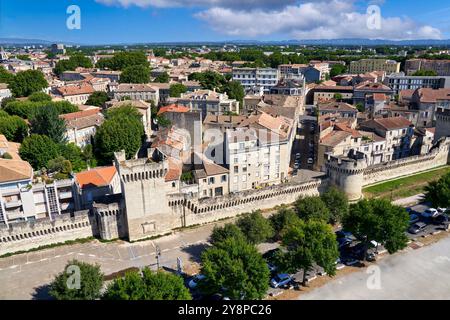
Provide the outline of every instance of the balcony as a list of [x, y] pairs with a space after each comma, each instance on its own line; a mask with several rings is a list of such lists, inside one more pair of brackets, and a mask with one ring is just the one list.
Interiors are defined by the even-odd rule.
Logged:
[[71, 199], [73, 196], [71, 191], [68, 191], [64, 192], [59, 192], [59, 199]]
[[7, 202], [4, 203], [6, 208], [13, 208], [20, 207], [22, 204], [21, 200], [16, 200]]

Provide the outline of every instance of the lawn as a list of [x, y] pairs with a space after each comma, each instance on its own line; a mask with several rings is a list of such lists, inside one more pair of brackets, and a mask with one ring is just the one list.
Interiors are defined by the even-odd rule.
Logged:
[[365, 197], [370, 198], [385, 198], [395, 200], [416, 195], [424, 192], [425, 186], [431, 181], [439, 179], [442, 176], [450, 171], [450, 167], [447, 166], [442, 168], [394, 180], [386, 182], [365, 188], [363, 190]]

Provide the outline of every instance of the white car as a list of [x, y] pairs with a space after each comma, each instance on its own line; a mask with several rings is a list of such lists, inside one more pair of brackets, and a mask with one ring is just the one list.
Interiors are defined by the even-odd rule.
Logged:
[[309, 158], [307, 161], [308, 164], [313, 164], [314, 162], [313, 158]]
[[422, 213], [422, 217], [427, 218], [432, 218], [436, 217], [440, 214], [438, 210], [433, 208], [430, 208], [426, 210]]
[[441, 207], [437, 208], [437, 211], [440, 213], [446, 213], [447, 212], [447, 208], [439, 208]]
[[202, 280], [206, 278], [206, 276], [201, 274], [197, 274], [199, 275], [194, 276], [188, 283], [189, 288], [191, 289], [195, 289], [198, 285], [198, 283]]

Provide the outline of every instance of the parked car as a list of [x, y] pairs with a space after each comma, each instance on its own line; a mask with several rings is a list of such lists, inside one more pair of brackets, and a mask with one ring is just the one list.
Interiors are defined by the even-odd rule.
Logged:
[[314, 162], [313, 158], [308, 158], [307, 163], [309, 164], [313, 164]]
[[341, 256], [340, 260], [343, 264], [347, 266], [351, 266], [355, 265], [359, 263], [359, 260], [355, 259], [354, 257], [348, 256]]
[[419, 222], [419, 216], [416, 214], [410, 214], [410, 221], [409, 219], [410, 224], [416, 224], [414, 223]]
[[205, 277], [207, 276], [200, 274], [199, 274], [195, 276], [188, 282], [188, 286], [190, 289], [194, 289], [198, 286], [199, 282], [207, 278]]
[[437, 211], [442, 214], [442, 213], [446, 213], [448, 209], [446, 208], [439, 208], [441, 207], [437, 208]]
[[433, 208], [430, 208], [426, 210], [422, 213], [422, 217], [427, 218], [433, 218], [438, 216], [439, 214], [438, 210]]
[[351, 232], [343, 231], [345, 230], [340, 230], [335, 232], [336, 236], [339, 240], [339, 238], [344, 238], [355, 239], [355, 238]]
[[353, 241], [351, 239], [347, 238], [339, 238], [337, 239], [338, 245], [338, 247], [341, 248], [351, 245]]
[[270, 285], [274, 288], [278, 288], [286, 285], [293, 281], [293, 278], [288, 274], [278, 274], [270, 280]]
[[434, 218], [432, 218], [432, 223], [436, 225], [440, 225], [445, 224], [449, 222], [449, 218], [447, 214], [441, 214]]
[[414, 224], [408, 229], [408, 232], [412, 234], [417, 234], [421, 232], [426, 228], [427, 224], [426, 224], [422, 222], [418, 222]]
[[299, 153], [298, 152], [295, 156], [295, 159], [298, 160], [301, 158], [301, 154]]
[[296, 161], [294, 164], [294, 169], [299, 169], [300, 167], [300, 163]]

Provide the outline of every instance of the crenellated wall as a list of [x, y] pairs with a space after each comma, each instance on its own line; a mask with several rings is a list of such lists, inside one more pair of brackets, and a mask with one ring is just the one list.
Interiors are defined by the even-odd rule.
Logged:
[[97, 227], [96, 222], [93, 216], [89, 215], [89, 211], [80, 211], [74, 213], [73, 218], [69, 215], [60, 215], [55, 217], [53, 221], [47, 218], [35, 221], [31, 221], [12, 224], [8, 226], [0, 226], [0, 255], [15, 252], [28, 250], [42, 246], [73, 240], [91, 237], [97, 235]]

